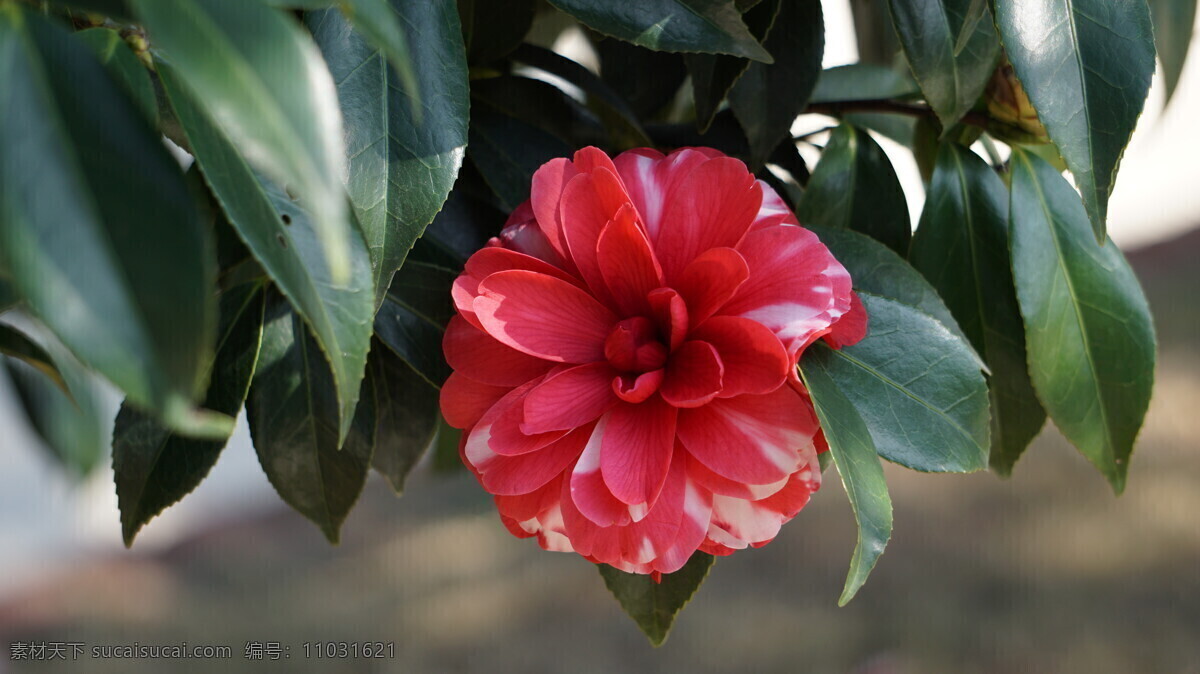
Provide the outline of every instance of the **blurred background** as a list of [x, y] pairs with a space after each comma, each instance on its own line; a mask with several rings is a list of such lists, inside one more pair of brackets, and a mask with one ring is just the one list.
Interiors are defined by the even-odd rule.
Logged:
[[[1115, 498], [1100, 476], [1049, 425], [1006, 481], [991, 475], [924, 475], [887, 466], [896, 511], [894, 540], [867, 585], [846, 609], [835, 606], [855, 537], [854, 522], [836, 475], [770, 546], [720, 560], [662, 648], [653, 649], [608, 593], [592, 564], [574, 556], [548, 553], [505, 532], [484, 493], [463, 472], [448, 476], [419, 468], [400, 500], [374, 475], [335, 548], [273, 494], [255, 459], [243, 422], [211, 476], [188, 499], [148, 525], [131, 551], [123, 549], [110, 469], [76, 481], [47, 456], [16, 410], [11, 384], [0, 377], [0, 660], [0, 671], [172, 671], [621, 672], [625, 671], [922, 673], [927, 672], [1200, 672], [1200, 272], [1200, 190], [1195, 187], [1200, 146], [1200, 59], [1192, 58], [1168, 109], [1157, 81], [1123, 165], [1111, 209], [1110, 230], [1142, 280], [1156, 318], [1161, 346], [1155, 394], [1122, 498]], [[92, 660], [26, 663], [9, 661], [9, 644], [31, 640], [96, 645], [176, 644], [229, 646], [233, 658], [218, 661]], [[826, 0], [827, 67], [857, 60], [847, 0]], [[395, 659], [349, 660], [304, 658], [304, 642], [394, 642]], [[884, 141], [905, 185], [914, 214], [924, 201], [912, 155]], [[244, 659], [247, 643], [279, 643], [287, 657], [275, 662]], [[581, 36], [567, 33], [554, 46], [580, 60]]]

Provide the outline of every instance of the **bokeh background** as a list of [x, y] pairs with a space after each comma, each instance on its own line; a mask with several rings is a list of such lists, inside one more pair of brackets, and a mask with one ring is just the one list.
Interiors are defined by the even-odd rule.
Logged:
[[[131, 551], [122, 547], [110, 470], [78, 482], [50, 460], [16, 410], [10, 384], [0, 383], [0, 672], [312, 671], [317, 672], [855, 672], [872, 674], [946, 672], [1200, 672], [1200, 228], [1200, 125], [1200, 58], [1193, 58], [1168, 109], [1157, 82], [1123, 164], [1109, 226], [1144, 284], [1159, 328], [1160, 354], [1154, 399], [1133, 460], [1126, 494], [1115, 498], [1100, 476], [1049, 425], [1006, 481], [991, 475], [924, 475], [887, 466], [895, 509], [895, 535], [869, 582], [848, 608], [835, 606], [855, 537], [854, 519], [834, 473], [806, 509], [767, 547], [719, 560], [664, 647], [653, 650], [607, 592], [594, 566], [574, 556], [547, 553], [507, 534], [470, 476], [418, 469], [401, 499], [373, 478], [335, 548], [276, 498], [255, 460], [243, 423], [212, 474], [191, 497], [150, 524]], [[21, 641], [79, 642], [93, 645], [177, 644], [230, 646], [230, 660], [10, 662], [8, 644]], [[846, 0], [826, 0], [828, 67], [857, 60]], [[396, 659], [304, 659], [304, 642], [394, 642]], [[916, 214], [924, 198], [910, 155], [892, 151]], [[244, 659], [246, 642], [278, 642], [290, 657], [275, 662]], [[581, 36], [567, 33], [554, 47], [586, 62]]]

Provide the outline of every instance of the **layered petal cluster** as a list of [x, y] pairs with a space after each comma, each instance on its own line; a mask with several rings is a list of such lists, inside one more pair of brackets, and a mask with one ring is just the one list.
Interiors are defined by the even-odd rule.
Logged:
[[514, 212], [500, 235], [470, 258], [452, 290], [458, 314], [447, 327], [443, 350], [454, 372], [442, 389], [441, 406], [449, 424], [464, 429], [461, 454], [484, 488], [494, 496], [503, 521], [515, 536], [536, 537], [544, 549], [573, 552], [631, 573], [670, 573], [680, 568], [697, 549], [718, 555], [769, 542], [820, 486], [817, 454], [824, 445], [814, 409], [798, 378], [796, 364], [804, 348], [821, 337], [835, 346], [857, 342], [866, 332], [866, 318], [847, 273], [812, 233], [801, 227], [776, 193], [751, 175], [743, 163], [710, 149], [683, 149], [667, 155], [643, 148], [611, 158], [597, 148], [584, 148], [569, 159], [553, 159], [534, 175], [530, 200]]

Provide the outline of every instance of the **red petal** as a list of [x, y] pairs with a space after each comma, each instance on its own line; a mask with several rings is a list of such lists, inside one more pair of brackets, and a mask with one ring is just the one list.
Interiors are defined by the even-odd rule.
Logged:
[[612, 495], [602, 477], [600, 464], [603, 438], [607, 420], [603, 418], [596, 426], [583, 452], [571, 473], [570, 482], [571, 499], [581, 514], [600, 527], [623, 526], [645, 516], [647, 510], [644, 504], [633, 506], [622, 502]]
[[448, 364], [459, 374], [481, 383], [497, 386], [514, 387], [525, 383], [544, 374], [552, 367], [553, 363], [528, 355], [503, 344], [484, 331], [473, 326], [461, 317], [455, 316], [449, 321], [443, 340], [443, 348]]
[[464, 430], [472, 428], [487, 411], [491, 407], [511, 390], [506, 387], [498, 387], [476, 382], [455, 371], [443, 385], [440, 392], [440, 405], [443, 416], [450, 426]]
[[659, 288], [650, 292], [647, 297], [653, 315], [659, 327], [660, 332], [666, 336], [670, 349], [676, 349], [682, 344], [687, 334], [689, 326], [689, 317], [685, 301], [679, 293], [671, 288]]
[[761, 485], [773, 483], [794, 472], [799, 466], [801, 448], [810, 445], [818, 426], [811, 406], [789, 387], [781, 387], [774, 392], [764, 395], [745, 395], [727, 399], [717, 399], [700, 408], [681, 410], [677, 430], [680, 439], [690, 454], [718, 474], [733, 481]]
[[687, 148], [676, 151], [665, 157], [656, 151], [643, 148], [622, 153], [613, 161], [632, 202], [637, 209], [650, 241], [655, 244], [662, 227], [663, 215], [669, 200], [676, 198], [675, 191], [694, 168], [709, 160], [709, 156], [702, 152]]
[[808, 449], [813, 461], [789, 477], [785, 486], [774, 494], [761, 500], [751, 501], [725, 496], [714, 496], [708, 536], [721, 545], [735, 549], [742, 549], [748, 546], [760, 547], [774, 539], [783, 524], [793, 518], [807, 503], [820, 484], [819, 471], [809, 467], [815, 465], [815, 453]]
[[616, 377], [612, 380], [612, 389], [619, 398], [630, 403], [641, 403], [658, 391], [665, 377], [665, 370], [661, 368], [638, 375], [627, 374]]
[[693, 338], [706, 341], [714, 346], [725, 367], [723, 386], [720, 396], [726, 398], [748, 393], [753, 394], [765, 394], [779, 388], [786, 380], [790, 365], [790, 359], [782, 344], [772, 331], [761, 324], [745, 318], [716, 315], [691, 333]]
[[747, 263], [737, 251], [731, 248], [714, 248], [702, 253], [685, 267], [675, 285], [687, 304], [690, 323], [698, 326], [715, 313], [730, 300], [749, 274]]
[[579, 456], [591, 432], [589, 427], [576, 431], [536, 451], [514, 456], [493, 455], [474, 464], [481, 475], [481, 481], [485, 489], [493, 494], [506, 495], [526, 494], [535, 491], [566, 470]]
[[558, 503], [561, 495], [561, 473], [559, 478], [555, 478], [540, 488], [526, 494], [512, 495], [495, 495], [494, 500], [502, 516], [520, 522], [532, 519]]
[[524, 253], [496, 246], [490, 246], [477, 251], [467, 260], [464, 271], [455, 281], [452, 287], [452, 294], [457, 310], [472, 324], [482, 328], [474, 314], [473, 301], [479, 293], [478, 287], [481, 282], [493, 273], [504, 271], [521, 269], [545, 274], [559, 278], [572, 284], [582, 286], [579, 280], [555, 266], [545, 261]]
[[688, 475], [696, 484], [718, 495], [733, 497], [751, 501], [763, 499], [774, 494], [785, 487], [790, 477], [785, 477], [774, 483], [763, 485], [755, 485], [734, 481], [715, 473], [693, 458], [688, 466]]
[[473, 301], [475, 311], [486, 331], [498, 340], [518, 350], [550, 361], [584, 363], [602, 360], [604, 340], [617, 320], [613, 314], [584, 291], [575, 286], [553, 277], [528, 271], [506, 271], [493, 274], [480, 284], [480, 296]]
[[627, 504], [635, 505], [644, 503], [652, 505], [658, 497], [667, 473], [674, 444], [677, 410], [655, 396], [640, 404], [620, 404], [610, 412], [603, 440], [601, 459], [601, 469], [605, 482], [615, 497]]
[[571, 161], [565, 158], [557, 158], [549, 161], [535, 172], [532, 179], [530, 200], [537, 223], [551, 246], [564, 258], [569, 259], [565, 242], [562, 235], [560, 208], [561, 199], [566, 186], [578, 173]]
[[785, 224], [796, 225], [800, 224], [795, 216], [775, 190], [766, 183], [760, 180], [759, 184], [763, 192], [763, 203], [751, 226], [751, 231]]
[[513, 456], [535, 451], [562, 437], [567, 431], [557, 431], [531, 435], [522, 434], [520, 427], [523, 416], [524, 397], [540, 380], [515, 388], [495, 404], [483, 415], [468, 435], [463, 450], [464, 456], [470, 464], [478, 467], [479, 463], [494, 454]]
[[609, 222], [600, 234], [597, 246], [597, 256], [600, 271], [617, 305], [624, 315], [646, 315], [649, 310], [646, 295], [651, 291], [663, 285], [661, 269], [644, 233], [636, 223], [636, 212], [630, 204], [619, 209], [615, 219]]
[[607, 363], [599, 362], [577, 366], [549, 376], [529, 393], [524, 400], [524, 422], [520, 427], [524, 433], [533, 434], [556, 430], [572, 429], [595, 421], [618, 401], [610, 384], [616, 373]]
[[593, 172], [579, 174], [571, 180], [563, 191], [561, 214], [564, 238], [571, 257], [593, 293], [604, 302], [608, 301], [608, 290], [600, 270], [597, 258], [597, 245], [600, 234], [607, 223], [615, 218], [618, 212], [628, 201], [618, 177], [612, 172], [604, 168], [599, 168]]
[[676, 407], [687, 408], [698, 407], [707, 403], [721, 392], [725, 368], [714, 346], [704, 341], [689, 340], [685, 342], [671, 354], [666, 373], [660, 392], [665, 401]]
[[710, 160], [694, 169], [666, 203], [661, 231], [656, 242], [656, 249], [666, 277], [671, 283], [692, 260], [705, 251], [717, 247], [735, 247], [748, 230], [761, 205], [762, 191], [743, 163], [736, 159], [724, 157]]
[[851, 292], [850, 298], [851, 302], [849, 311], [833, 324], [831, 332], [823, 337], [835, 349], [855, 344], [866, 337], [868, 330], [868, 316], [864, 306], [856, 293]]

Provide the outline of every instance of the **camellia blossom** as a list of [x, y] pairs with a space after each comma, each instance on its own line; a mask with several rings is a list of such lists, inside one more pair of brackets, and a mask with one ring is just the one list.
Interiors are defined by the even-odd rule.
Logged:
[[868, 321], [845, 269], [794, 216], [771, 187], [755, 179], [742, 162], [707, 148], [682, 149], [665, 156], [651, 149], [633, 149], [614, 158], [593, 147], [573, 155], [548, 162], [533, 177], [531, 199], [514, 211], [500, 235], [471, 257], [452, 287], [457, 313], [445, 332], [444, 351], [453, 372], [441, 391], [441, 407], [448, 423], [464, 430], [460, 453], [483, 487], [493, 495], [504, 524], [518, 537], [536, 537], [544, 549], [576, 553], [627, 572], [659, 575], [680, 569], [696, 550], [721, 555], [771, 541], [820, 486], [817, 453], [826, 447], [814, 410], [795, 367], [804, 348], [822, 337], [836, 347], [862, 339]]

